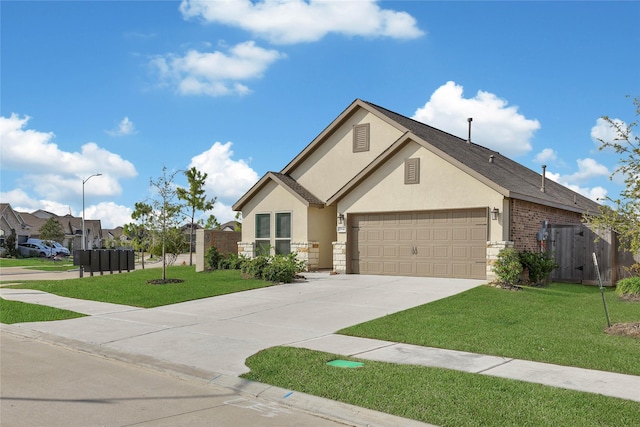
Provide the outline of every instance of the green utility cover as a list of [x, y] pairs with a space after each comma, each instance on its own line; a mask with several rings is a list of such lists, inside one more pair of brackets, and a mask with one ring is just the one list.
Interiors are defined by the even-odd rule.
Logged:
[[361, 367], [365, 364], [364, 363], [351, 361], [337, 359], [327, 362], [327, 365], [336, 367], [347, 368], [356, 368]]

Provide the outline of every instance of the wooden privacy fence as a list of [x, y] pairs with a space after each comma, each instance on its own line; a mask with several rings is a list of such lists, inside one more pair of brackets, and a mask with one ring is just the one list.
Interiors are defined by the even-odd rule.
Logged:
[[554, 281], [598, 285], [597, 273], [593, 261], [592, 254], [595, 253], [598, 259], [599, 268], [603, 284], [613, 286], [617, 281], [625, 276], [625, 267], [633, 264], [634, 260], [630, 253], [619, 250], [617, 237], [613, 231], [603, 231], [595, 232], [583, 224], [575, 225], [559, 225], [549, 224], [546, 245], [547, 250], [550, 255], [560, 266], [550, 274], [550, 279]]

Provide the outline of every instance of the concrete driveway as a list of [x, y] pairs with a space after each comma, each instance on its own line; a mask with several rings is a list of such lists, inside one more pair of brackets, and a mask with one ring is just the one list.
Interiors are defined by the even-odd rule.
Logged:
[[484, 280], [397, 277], [392, 276], [332, 275], [328, 273], [305, 273], [306, 280], [287, 284], [149, 309], [144, 309], [65, 298], [30, 290], [0, 288], [0, 292], [3, 298], [56, 306], [93, 315], [87, 317], [61, 321], [17, 324], [12, 326], [23, 330], [49, 334], [120, 352], [232, 376], [237, 376], [249, 371], [244, 363], [245, 359], [263, 349], [280, 345], [293, 345], [332, 334], [339, 329], [450, 296], [483, 284]]

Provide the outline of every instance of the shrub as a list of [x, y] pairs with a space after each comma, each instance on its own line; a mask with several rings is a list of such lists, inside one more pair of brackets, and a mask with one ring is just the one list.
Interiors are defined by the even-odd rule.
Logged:
[[248, 261], [247, 257], [241, 256], [236, 255], [238, 254], [232, 253], [226, 253], [218, 262], [218, 269], [222, 269], [237, 270], [241, 269], [244, 262]]
[[241, 272], [246, 276], [253, 278], [262, 278], [264, 269], [269, 261], [269, 256], [258, 256], [242, 264], [241, 268]]
[[211, 246], [205, 254], [205, 261], [208, 269], [213, 270], [217, 269], [222, 258], [222, 255], [220, 254], [215, 246]]
[[275, 255], [271, 257], [268, 263], [264, 268], [262, 278], [265, 280], [277, 283], [291, 283], [297, 274], [305, 269], [305, 262], [297, 260], [296, 253], [290, 253], [287, 255]]
[[559, 266], [547, 253], [539, 253], [527, 251], [522, 251], [518, 254], [521, 265], [528, 269], [529, 279], [531, 282], [537, 285], [543, 284], [550, 273]]
[[297, 273], [304, 271], [305, 265], [305, 261], [299, 261], [296, 257], [296, 253], [291, 253], [287, 255], [279, 255], [268, 256], [262, 255], [252, 259], [245, 259], [241, 265], [241, 270], [243, 274], [249, 277], [262, 279], [276, 283], [291, 283], [295, 277]]
[[616, 285], [616, 293], [620, 296], [640, 297], [640, 279], [639, 275], [634, 277], [630, 277], [619, 280]]
[[514, 286], [518, 283], [519, 278], [523, 268], [517, 251], [511, 248], [501, 250], [493, 266], [496, 275], [499, 283]]

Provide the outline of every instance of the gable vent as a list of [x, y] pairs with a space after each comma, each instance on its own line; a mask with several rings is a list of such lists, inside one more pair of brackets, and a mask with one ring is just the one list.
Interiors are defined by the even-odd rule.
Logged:
[[364, 152], [369, 151], [369, 139], [370, 141], [369, 132], [370, 128], [368, 123], [354, 126], [353, 131], [353, 152]]
[[418, 184], [420, 181], [420, 158], [410, 158], [405, 161], [405, 184]]

